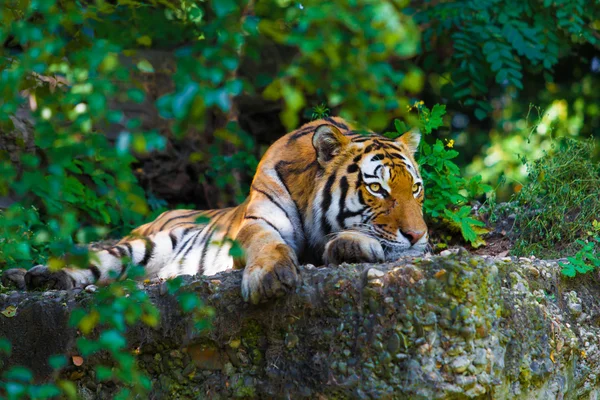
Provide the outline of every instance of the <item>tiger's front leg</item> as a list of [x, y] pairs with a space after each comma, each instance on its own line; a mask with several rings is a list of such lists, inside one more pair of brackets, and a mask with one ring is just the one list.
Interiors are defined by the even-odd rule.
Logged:
[[235, 261], [239, 263], [245, 263], [242, 282], [242, 295], [245, 301], [255, 304], [266, 301], [271, 298], [282, 296], [294, 289], [299, 280], [298, 260], [294, 250], [286, 243], [278, 232], [267, 222], [261, 219], [246, 220], [236, 239], [246, 251], [244, 259]]
[[340, 264], [344, 262], [351, 263], [370, 263], [385, 262], [385, 257], [383, 249], [379, 241], [373, 238], [356, 231], [346, 231], [340, 233], [333, 239], [326, 244], [323, 259], [325, 265], [332, 264]]

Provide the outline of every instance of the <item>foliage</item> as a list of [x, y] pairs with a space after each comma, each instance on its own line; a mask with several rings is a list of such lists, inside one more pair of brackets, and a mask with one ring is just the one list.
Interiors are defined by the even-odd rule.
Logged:
[[569, 263], [559, 263], [562, 268], [561, 273], [566, 276], [570, 277], [574, 277], [578, 274], [584, 274], [592, 271], [600, 267], [600, 255], [599, 251], [600, 247], [600, 235], [586, 241], [580, 240], [576, 240], [576, 243], [582, 247], [574, 256], [567, 258]]
[[[141, 288], [139, 284], [132, 279], [143, 275], [143, 268], [129, 265], [127, 274], [131, 279], [115, 282], [98, 290], [84, 308], [73, 309], [70, 318], [70, 324], [78, 329], [82, 336], [77, 339], [77, 346], [80, 354], [71, 358], [81, 358], [78, 365], [88, 369], [93, 368], [96, 380], [100, 382], [110, 381], [117, 385], [119, 391], [113, 397], [117, 399], [127, 399], [136, 396], [146, 396], [151, 387], [150, 378], [138, 367], [137, 360], [138, 349], [132, 349], [132, 344], [127, 341], [127, 330], [141, 323], [154, 328], [159, 322], [160, 316], [157, 309], [152, 303], [147, 292]], [[68, 364], [65, 356], [59, 355], [50, 358], [50, 365], [55, 369], [54, 380], [44, 385], [34, 385], [31, 371], [21, 366], [12, 367], [1, 374], [0, 381], [0, 395], [4, 395], [9, 399], [33, 398], [38, 399], [52, 398], [62, 394], [70, 398], [76, 398], [76, 388], [73, 383], [60, 377], [60, 370]], [[176, 297], [183, 314], [190, 316], [197, 331], [207, 329], [214, 314], [212, 310], [204, 305], [195, 293], [181, 290], [183, 281], [180, 277], [167, 282], [168, 293]], [[0, 352], [10, 356], [10, 343], [0, 337]], [[110, 356], [108, 364], [106, 355]]]
[[[137, 367], [135, 355], [128, 351], [127, 340], [125, 336], [127, 328], [141, 322], [152, 327], [157, 325], [159, 321], [158, 311], [151, 302], [146, 292], [138, 289], [136, 282], [129, 279], [99, 289], [88, 309], [76, 309], [71, 313], [70, 324], [77, 327], [82, 334], [88, 335], [98, 328], [99, 333], [96, 339], [92, 339], [85, 337], [78, 338], [77, 345], [84, 360], [100, 351], [107, 351], [114, 361], [114, 366], [96, 365], [95, 370], [96, 379], [100, 381], [112, 380], [123, 383], [125, 387], [121, 389], [115, 398], [126, 399], [136, 394], [144, 394], [148, 392], [151, 386], [149, 378]], [[135, 276], [136, 268], [129, 268], [129, 274]], [[143, 274], [143, 268], [138, 268], [137, 275]]]
[[[482, 120], [492, 110], [487, 97], [494, 84], [521, 90], [525, 87], [524, 73], [543, 75], [546, 81], [551, 82], [553, 69], [562, 57], [567, 56], [572, 46], [584, 43], [598, 45], [597, 19], [600, 14], [600, 5], [583, 0], [527, 0], [516, 3], [510, 0], [483, 0], [479, 1], [460, 0], [425, 3], [413, 10], [416, 23], [427, 27], [423, 35], [426, 68], [448, 74], [449, 80], [442, 92], [450, 98], [461, 101], [468, 106], [476, 108], [475, 116]], [[453, 50], [451, 57], [438, 50], [451, 45]]]
[[11, 353], [11, 344], [5, 339], [0, 337], [0, 370], [2, 370], [0, 377], [0, 393], [5, 399], [10, 400], [23, 398], [40, 399], [46, 399], [58, 396], [61, 392], [58, 387], [53, 384], [35, 384], [32, 372], [26, 368], [19, 366], [15, 366], [8, 369], [2, 368], [3, 361], [2, 357], [10, 357]]
[[[35, 263], [47, 262], [47, 257], [78, 251], [75, 246], [104, 235], [122, 236], [151, 213], [146, 197], [133, 174], [134, 155], [165, 149], [165, 136], [143, 127], [141, 118], [123, 114], [124, 103], [148, 103], [150, 75], [164, 73], [169, 81], [155, 104], [161, 117], [169, 121], [169, 130], [179, 137], [206, 130], [213, 135], [208, 146], [190, 154], [190, 161], [210, 164], [209, 173], [199, 176], [199, 185], [210, 179], [225, 197], [229, 188], [234, 187], [233, 199], [240, 201], [247, 192], [250, 174], [257, 166], [254, 142], [236, 123], [208, 127], [213, 115], [224, 115], [226, 120], [236, 120], [234, 96], [263, 94], [268, 100], [280, 100], [284, 103], [283, 122], [289, 128], [297, 126], [299, 113], [310, 95], [326, 98], [325, 109], [335, 106], [341, 115], [365, 121], [374, 128], [386, 125], [388, 115], [398, 111], [405, 100], [404, 94], [420, 90], [420, 74], [415, 68], [406, 71], [387, 62], [390, 57], [414, 55], [418, 48], [418, 29], [411, 19], [398, 10], [393, 1], [362, 0], [353, 5], [343, 2], [222, 1], [194, 2], [135, 1], [113, 4], [101, 1], [81, 2], [73, 0], [24, 1], [10, 0], [0, 11], [0, 41], [8, 52], [0, 60], [0, 129], [4, 132], [17, 132], [14, 148], [26, 147], [14, 117], [27, 109], [31, 114], [36, 152], [18, 155], [0, 151], [0, 195], [9, 195], [20, 200], [0, 216], [2, 267], [23, 266], [26, 260]], [[269, 49], [282, 54], [274, 71], [252, 75], [237, 73], [242, 63], [261, 65], [260, 54]], [[149, 56], [147, 50], [175, 49], [173, 65], [164, 66]], [[155, 207], [165, 203], [149, 195]], [[105, 133], [109, 130], [117, 137], [114, 142]]]
[[[451, 139], [445, 145], [440, 139], [436, 139], [433, 145], [424, 140], [421, 141], [418, 161], [421, 166], [421, 173], [425, 183], [426, 193], [424, 204], [424, 213], [433, 219], [443, 221], [447, 226], [461, 233], [464, 239], [476, 248], [484, 243], [479, 234], [487, 232], [484, 228], [484, 223], [472, 217], [472, 208], [466, 204], [492, 190], [490, 186], [481, 183], [481, 176], [476, 176], [468, 180], [462, 177], [459, 168], [452, 160], [457, 157], [459, 153], [453, 149], [454, 143]], [[427, 136], [444, 124], [445, 106], [437, 104], [430, 110], [421, 102], [415, 102], [411, 109], [418, 111], [418, 128]], [[409, 127], [403, 122], [396, 120], [395, 124], [396, 132], [388, 133], [387, 136], [394, 137], [408, 131]]]
[[594, 222], [600, 214], [600, 165], [593, 161], [594, 142], [590, 140], [582, 141], [571, 139], [564, 139], [553, 143], [551, 151], [535, 161], [526, 161], [529, 174], [528, 181], [517, 195], [516, 200], [523, 210], [517, 218], [515, 227], [517, 238], [513, 252], [517, 255], [535, 255], [541, 257], [561, 257], [574, 254], [581, 244], [576, 241], [588, 237], [587, 232], [594, 232]]
[[54, 384], [34, 384], [33, 375], [29, 369], [19, 366], [14, 366], [2, 373], [0, 383], [0, 394], [4, 394], [5, 398], [9, 400], [25, 398], [38, 399], [44, 399], [55, 398], [61, 394], [61, 390]]
[[374, 129], [384, 128], [391, 114], [399, 112], [407, 100], [403, 94], [417, 93], [420, 89], [423, 81], [421, 72], [410, 65], [405, 69], [396, 64], [388, 62], [390, 57], [411, 57], [417, 53], [419, 36], [418, 28], [409, 17], [404, 14], [395, 1], [363, 0], [354, 2], [309, 0], [300, 3], [282, 2], [257, 2], [255, 15], [260, 18], [259, 31], [278, 44], [295, 48], [294, 57], [267, 86], [263, 93], [268, 100], [283, 100], [285, 107], [282, 116], [286, 128], [291, 129], [298, 125], [298, 113], [306, 104], [307, 95], [316, 95], [325, 99], [329, 107], [337, 107], [341, 116], [358, 121]]
[[[74, 390], [74, 385], [70, 382], [59, 380], [55, 383], [35, 384], [33, 373], [27, 368], [20, 366], [14, 366], [8, 369], [3, 368], [3, 357], [11, 357], [11, 345], [9, 341], [0, 337], [0, 369], [2, 372], [0, 375], [0, 395], [7, 400], [14, 400], [26, 398], [35, 399], [44, 399], [55, 398], [62, 393], [66, 394], [70, 398], [72, 398], [68, 390], [61, 390], [60, 386]], [[60, 364], [64, 361], [64, 356], [55, 356], [50, 361], [51, 365]]]
[[329, 108], [323, 103], [320, 104], [313, 107], [311, 116], [311, 120], [314, 120], [324, 118], [329, 116], [330, 112]]
[[[500, 201], [510, 199], [513, 193], [517, 192], [527, 180], [527, 167], [522, 161], [524, 157], [530, 160], [540, 158], [551, 149], [554, 140], [559, 138], [594, 137], [600, 122], [600, 109], [597, 105], [600, 98], [594, 89], [596, 76], [592, 73], [588, 73], [580, 80], [551, 84], [536, 93], [535, 98], [537, 105], [505, 95], [495, 106], [495, 116], [489, 136], [483, 136], [474, 131], [457, 134], [457, 142], [470, 144], [466, 151], [474, 151], [472, 142], [479, 141], [482, 148], [465, 170], [466, 176], [481, 175], [484, 182], [493, 184], [500, 183], [500, 189], [497, 193]], [[597, 161], [600, 152], [597, 146], [592, 157]]]

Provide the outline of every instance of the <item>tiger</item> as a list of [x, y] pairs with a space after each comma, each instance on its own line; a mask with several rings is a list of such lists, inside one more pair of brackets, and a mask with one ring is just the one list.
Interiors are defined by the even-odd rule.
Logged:
[[[324, 264], [361, 263], [378, 263], [394, 261], [404, 255], [419, 255], [424, 253], [428, 244], [428, 229], [423, 217], [424, 184], [415, 157], [421, 138], [419, 130], [411, 130], [394, 139], [369, 131], [359, 131], [341, 117], [327, 117], [308, 123], [278, 139], [265, 153], [259, 163], [247, 199], [236, 207], [201, 211], [195, 210], [178, 210], [166, 211], [151, 222], [134, 229], [131, 234], [112, 246], [92, 253], [89, 268], [64, 268], [56, 271], [39, 264], [23, 274], [26, 288], [73, 289], [93, 284], [102, 285], [126, 277], [128, 262], [143, 266], [146, 279], [200, 274], [210, 276], [233, 268], [242, 269], [241, 295], [246, 302], [257, 304], [289, 293], [300, 283], [300, 263]], [[230, 253], [234, 242], [242, 248], [242, 255], [234, 257]]]

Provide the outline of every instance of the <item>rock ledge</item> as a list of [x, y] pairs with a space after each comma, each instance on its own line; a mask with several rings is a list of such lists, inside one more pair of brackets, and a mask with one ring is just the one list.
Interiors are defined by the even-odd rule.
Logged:
[[[600, 397], [600, 282], [589, 279], [566, 280], [559, 275], [560, 267], [554, 262], [528, 259], [479, 257], [463, 252], [419, 259], [406, 259], [390, 264], [346, 265], [328, 268], [302, 267], [303, 282], [291, 296], [258, 307], [243, 303], [240, 293], [241, 271], [232, 271], [215, 276], [186, 279], [186, 288], [195, 292], [216, 310], [211, 330], [195, 333], [189, 318], [182, 316], [173, 296], [164, 293], [160, 284], [148, 284], [146, 289], [162, 314], [159, 328], [139, 326], [129, 332], [130, 343], [140, 347], [140, 364], [153, 378], [154, 398], [188, 398], [193, 397], [236, 398], [392, 398], [455, 399], [470, 398], [521, 399], [577, 398], [596, 399]], [[75, 341], [78, 333], [67, 325], [69, 312], [91, 295], [86, 293], [56, 292], [38, 293], [13, 292], [0, 295], [0, 311], [11, 305], [18, 307], [15, 317], [0, 316], [0, 335], [13, 342], [13, 355], [9, 361], [31, 367], [42, 380], [52, 371], [44, 361], [52, 354], [76, 354]], [[110, 397], [105, 386], [95, 384], [85, 367], [69, 366], [82, 372], [78, 385], [82, 395], [92, 398]]]

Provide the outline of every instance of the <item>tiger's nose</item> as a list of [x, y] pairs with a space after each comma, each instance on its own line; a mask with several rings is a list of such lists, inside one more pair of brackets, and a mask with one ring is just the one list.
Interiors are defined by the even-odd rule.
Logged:
[[404, 232], [403, 230], [402, 234], [410, 241], [411, 245], [413, 245], [417, 242], [424, 236], [425, 232], [426, 231], [408, 231]]

